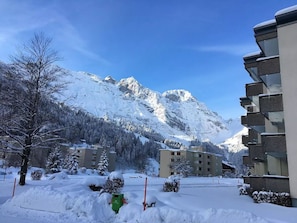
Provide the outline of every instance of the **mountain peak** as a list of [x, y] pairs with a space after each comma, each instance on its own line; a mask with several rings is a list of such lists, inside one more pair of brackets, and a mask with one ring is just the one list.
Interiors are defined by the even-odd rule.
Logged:
[[173, 101], [178, 102], [192, 101], [196, 101], [196, 100], [189, 91], [182, 89], [179, 89], [175, 90], [171, 90], [165, 91], [162, 95], [167, 98]]
[[103, 81], [108, 83], [115, 84], [116, 84], [116, 80], [111, 76], [110, 75], [106, 77], [105, 77]]
[[125, 78], [120, 80], [119, 84], [118, 82], [119, 90], [127, 94], [131, 94], [135, 96], [144, 96], [146, 95], [146, 91], [144, 87], [133, 77], [131, 76], [132, 77]]

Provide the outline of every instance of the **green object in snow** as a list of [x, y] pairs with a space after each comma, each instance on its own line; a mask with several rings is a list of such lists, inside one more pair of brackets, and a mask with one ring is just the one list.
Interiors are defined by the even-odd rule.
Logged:
[[112, 210], [116, 212], [117, 214], [119, 210], [123, 205], [124, 201], [124, 194], [112, 194]]

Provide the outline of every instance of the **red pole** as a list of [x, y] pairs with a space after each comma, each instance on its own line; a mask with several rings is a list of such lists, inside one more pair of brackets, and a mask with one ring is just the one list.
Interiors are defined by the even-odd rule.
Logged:
[[14, 197], [16, 185], [16, 179], [15, 177], [13, 190], [12, 197]]
[[146, 199], [147, 185], [147, 178], [146, 176], [145, 182], [144, 195], [143, 209], [145, 212], [146, 206]]

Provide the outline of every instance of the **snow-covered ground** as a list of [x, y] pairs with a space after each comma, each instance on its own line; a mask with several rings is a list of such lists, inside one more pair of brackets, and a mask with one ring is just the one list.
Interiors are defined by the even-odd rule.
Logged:
[[[87, 185], [91, 182], [104, 180], [96, 174], [81, 174], [70, 176], [60, 174], [53, 176], [44, 177], [39, 181], [33, 181], [28, 177], [26, 186], [16, 185], [14, 196], [12, 198], [14, 181], [18, 181], [18, 175], [14, 169], [8, 169], [9, 174], [5, 177], [0, 174], [0, 223], [75, 223], [121, 223], [125, 222], [134, 223], [157, 223], [161, 222], [166, 223], [180, 222], [191, 223], [253, 223], [273, 223], [296, 222], [297, 216], [297, 209], [284, 207], [271, 204], [257, 204], [248, 196], [239, 196], [238, 185], [242, 183], [242, 179], [230, 179], [215, 177], [191, 177], [181, 179], [181, 186], [179, 192], [163, 192], [162, 188], [165, 178], [150, 177], [136, 173], [123, 173], [125, 184], [122, 191], [127, 202], [116, 215], [110, 205], [111, 195], [105, 194], [99, 196], [98, 192], [91, 191]], [[156, 199], [156, 206], [143, 211], [144, 187], [146, 176], [148, 181], [147, 192], [147, 200]]]

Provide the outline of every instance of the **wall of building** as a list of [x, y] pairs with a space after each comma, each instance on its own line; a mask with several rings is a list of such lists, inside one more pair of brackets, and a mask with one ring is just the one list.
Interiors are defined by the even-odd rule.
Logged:
[[288, 165], [289, 177], [290, 193], [293, 200], [294, 206], [297, 206], [297, 165], [296, 158], [297, 160], [296, 138], [297, 120], [296, 116], [297, 106], [297, 99], [296, 101], [297, 93], [297, 43], [296, 45], [297, 37], [297, 23], [289, 23], [278, 27], [278, 33], [280, 61], [281, 74], [283, 90], [283, 100], [285, 123], [286, 135], [287, 153]]
[[192, 175], [197, 176], [215, 176], [222, 175], [222, 157], [219, 155], [203, 152], [199, 150], [160, 150], [160, 177], [167, 177], [173, 174], [177, 174], [179, 173], [174, 173], [172, 169], [170, 168], [170, 164], [175, 160], [180, 159], [183, 157], [190, 162], [190, 164], [193, 169]]

